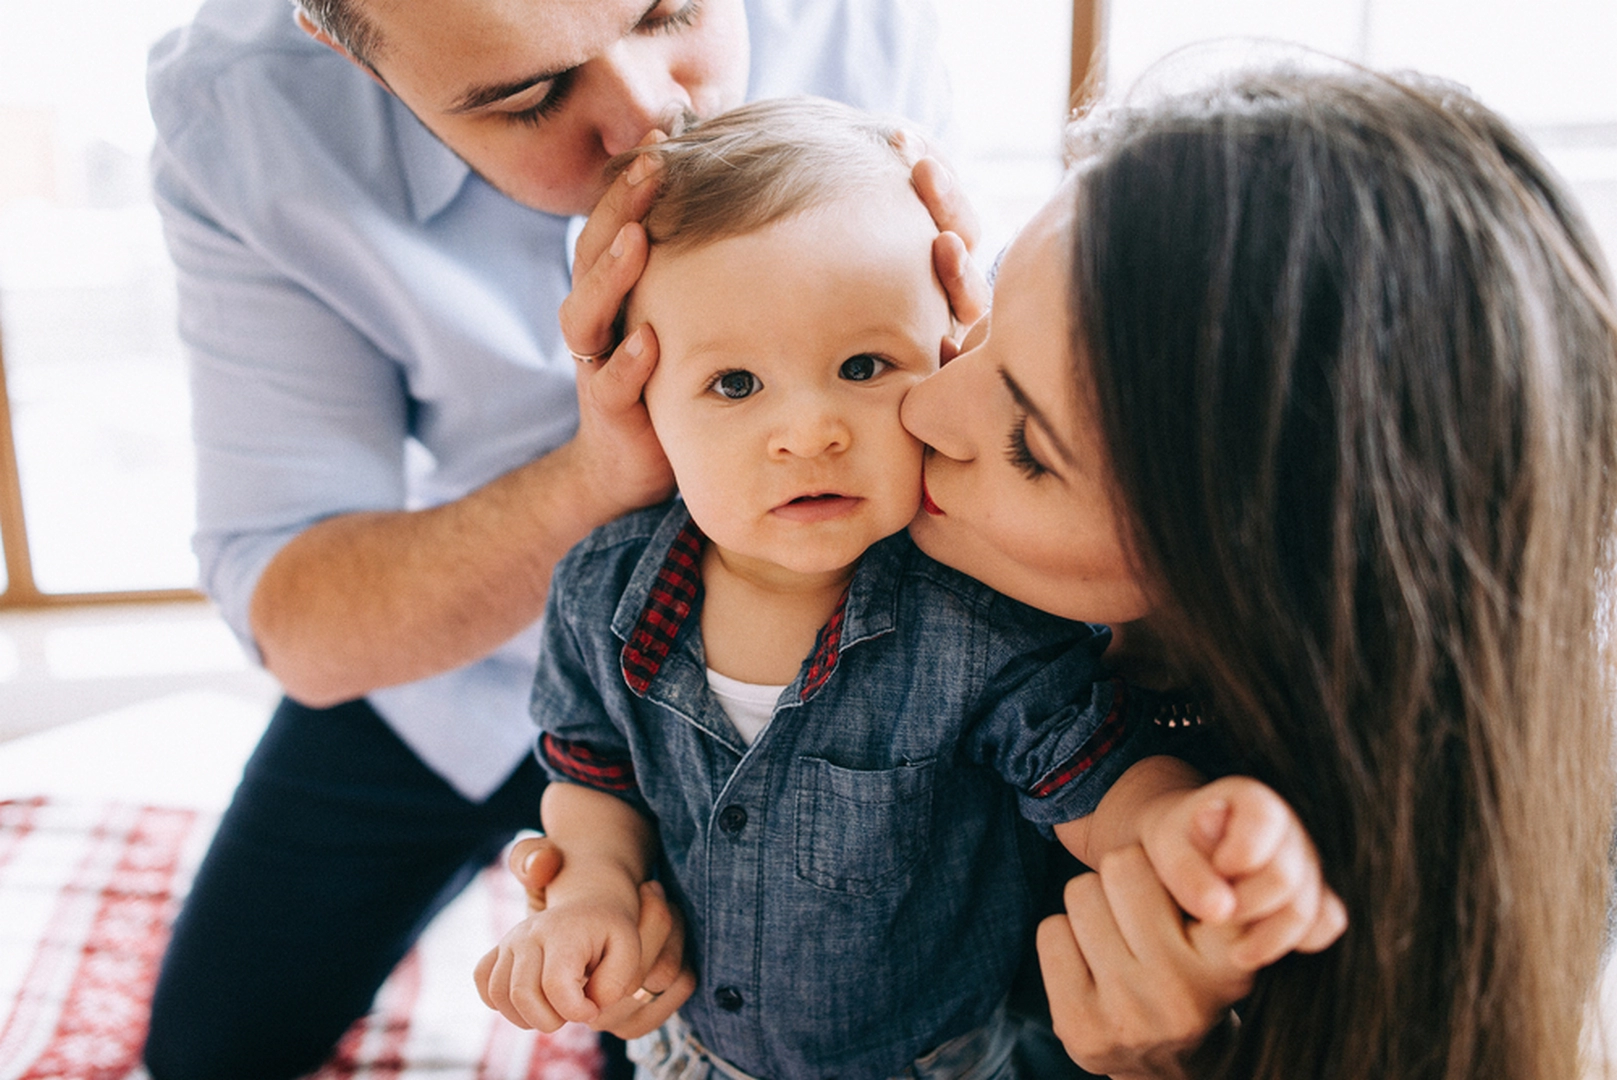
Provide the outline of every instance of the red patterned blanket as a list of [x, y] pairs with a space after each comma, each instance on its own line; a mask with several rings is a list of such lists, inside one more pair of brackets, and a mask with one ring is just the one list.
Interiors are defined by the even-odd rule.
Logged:
[[[195, 810], [112, 804], [65, 803], [38, 798], [0, 804], [0, 1080], [138, 1080], [146, 1076], [139, 1064], [150, 994], [172, 920], [217, 820], [214, 814]], [[315, 1075], [318, 1080], [382, 1077], [412, 1080], [593, 1080], [600, 1070], [593, 1034], [571, 1026], [551, 1036], [517, 1030], [480, 1004], [469, 976], [476, 958], [522, 915], [523, 899], [507, 875], [496, 867], [484, 873], [436, 922], [384, 986], [371, 1013], [349, 1030], [332, 1059]]]

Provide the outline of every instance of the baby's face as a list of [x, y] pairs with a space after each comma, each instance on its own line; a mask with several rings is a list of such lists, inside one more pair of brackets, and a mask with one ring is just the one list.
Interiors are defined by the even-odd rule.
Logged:
[[931, 249], [938, 230], [903, 177], [888, 191], [862, 191], [748, 234], [684, 250], [654, 249], [630, 303], [629, 324], [650, 323], [657, 336], [660, 359], [644, 394], [648, 410], [694, 520], [725, 554], [806, 574], [847, 568], [875, 541], [906, 527], [920, 505], [921, 445], [900, 425], [899, 408], [906, 391], [938, 367], [940, 344], [951, 328], [948, 303], [934, 275]]

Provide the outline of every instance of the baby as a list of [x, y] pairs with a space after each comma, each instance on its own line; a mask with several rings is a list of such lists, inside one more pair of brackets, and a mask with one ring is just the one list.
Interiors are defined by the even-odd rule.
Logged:
[[1016, 1026], [1003, 1003], [1034, 926], [1045, 827], [1091, 866], [1110, 850], [1141, 842], [1176, 900], [1194, 916], [1266, 942], [1264, 955], [1230, 962], [1239, 976], [1297, 946], [1308, 927], [1287, 921], [1292, 890], [1323, 893], [1314, 852], [1283, 802], [1257, 782], [1232, 777], [1208, 789], [1187, 765], [1158, 753], [1157, 698], [1109, 675], [1101, 663], [1109, 632], [1026, 607], [919, 553], [904, 531], [921, 505], [921, 448], [898, 421], [904, 393], [935, 369], [951, 330], [950, 306], [932, 270], [936, 227], [912, 189], [896, 128], [840, 105], [800, 98], [745, 106], [659, 145], [662, 187], [646, 221], [652, 253], [627, 305], [628, 324], [652, 326], [660, 352], [644, 401], [679, 485], [676, 500], [596, 530], [555, 569], [533, 702], [541, 756], [554, 778], [541, 806], [545, 828], [566, 858], [541, 910], [512, 930], [479, 972], [482, 993], [515, 1020], [550, 1031], [567, 1020], [588, 1022], [639, 987], [638, 886], [655, 872], [681, 907], [698, 990], [662, 1029], [629, 1045], [643, 1075], [658, 1077], [1008, 1077]]

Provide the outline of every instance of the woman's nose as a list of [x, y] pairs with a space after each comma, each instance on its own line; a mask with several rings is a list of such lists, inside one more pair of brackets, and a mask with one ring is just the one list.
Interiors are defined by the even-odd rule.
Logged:
[[673, 76], [662, 58], [640, 41], [622, 39], [590, 62], [598, 113], [597, 124], [602, 145], [608, 155], [614, 155], [634, 147], [654, 127], [670, 132], [691, 110], [689, 94]]
[[974, 408], [971, 386], [974, 371], [973, 356], [963, 354], [911, 388], [902, 401], [900, 415], [904, 427], [918, 439], [939, 453], [956, 460], [969, 461], [976, 457], [977, 443], [970, 426], [981, 408]]

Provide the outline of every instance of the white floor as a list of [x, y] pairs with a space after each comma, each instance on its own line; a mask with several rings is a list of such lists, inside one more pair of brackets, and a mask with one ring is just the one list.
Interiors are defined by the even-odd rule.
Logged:
[[0, 799], [46, 795], [65, 798], [97, 798], [222, 809], [247, 756], [266, 723], [277, 696], [274, 681], [248, 663], [231, 635], [207, 605], [197, 603], [87, 608], [0, 614]]

